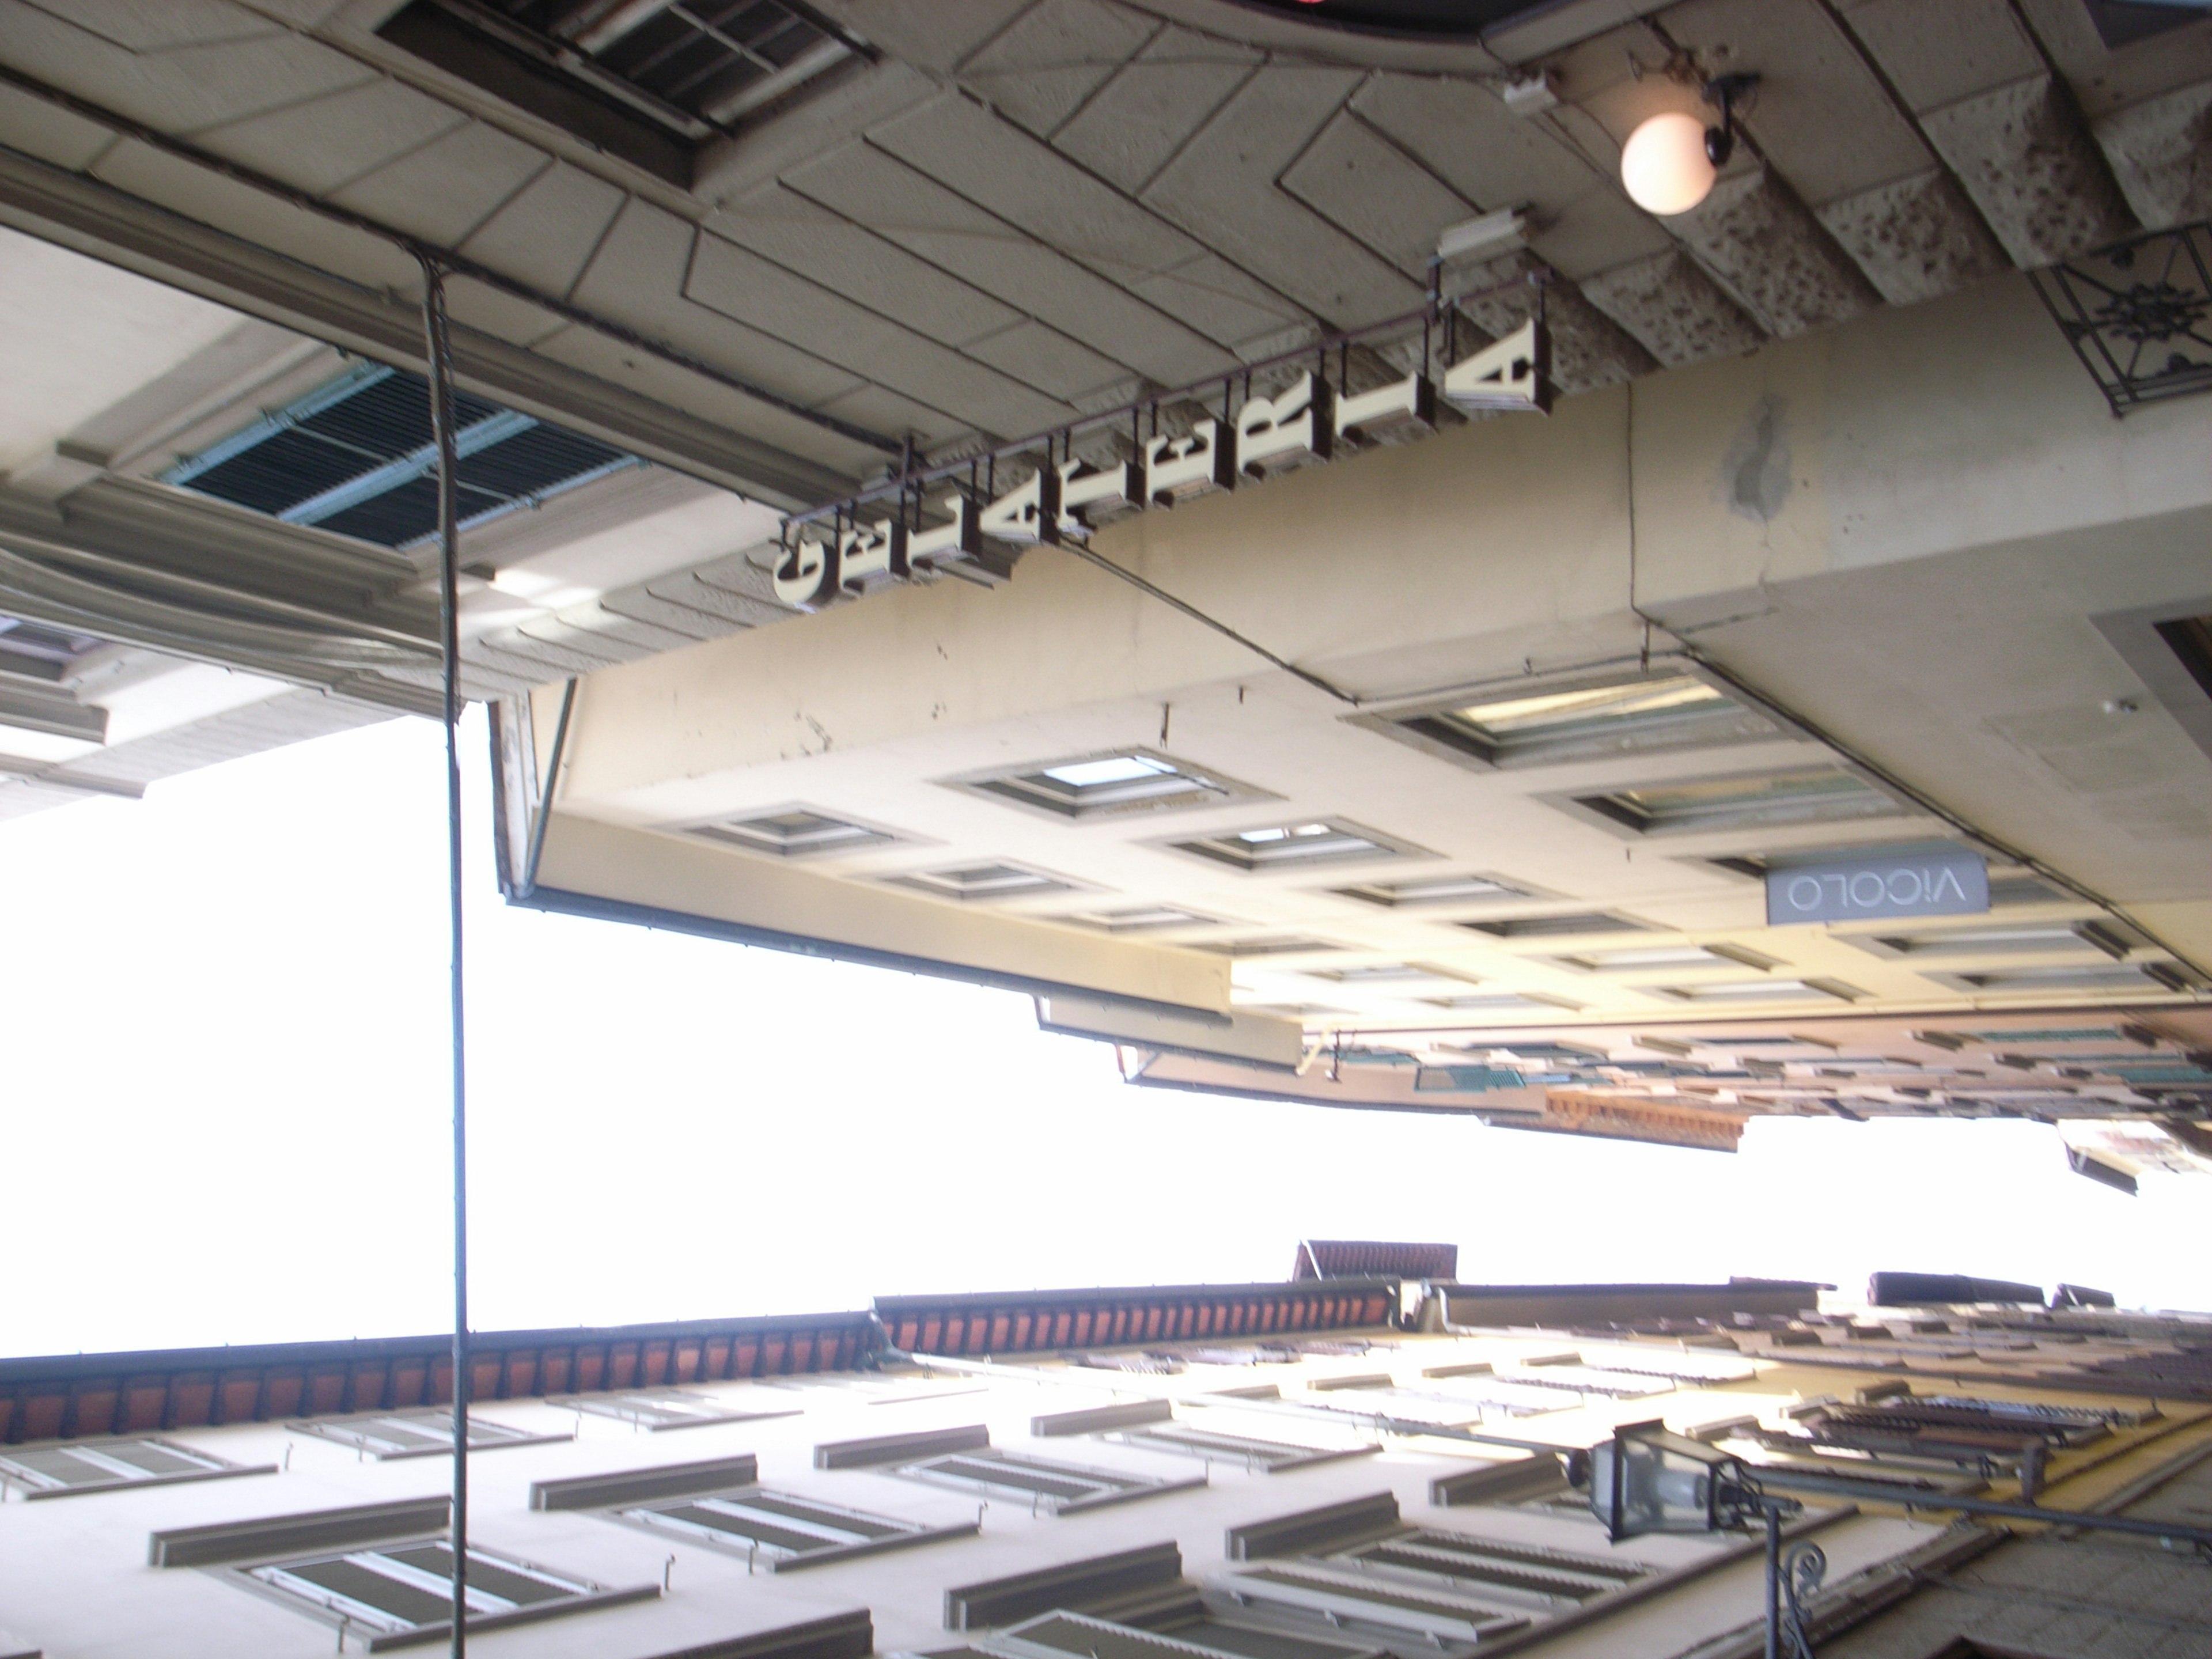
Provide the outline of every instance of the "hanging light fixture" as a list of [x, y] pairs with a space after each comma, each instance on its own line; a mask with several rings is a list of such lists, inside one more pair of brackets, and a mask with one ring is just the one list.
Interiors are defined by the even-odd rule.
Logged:
[[1622, 151], [1621, 174], [1626, 191], [1637, 205], [1656, 216], [1673, 216], [1686, 212], [1702, 202], [1711, 191], [1719, 171], [1732, 155], [1735, 140], [1734, 117], [1735, 101], [1757, 83], [1756, 75], [1734, 74], [1718, 76], [1705, 85], [1703, 97], [1720, 110], [1720, 124], [1709, 126], [1694, 114], [1672, 111], [1650, 117], [1634, 129]]

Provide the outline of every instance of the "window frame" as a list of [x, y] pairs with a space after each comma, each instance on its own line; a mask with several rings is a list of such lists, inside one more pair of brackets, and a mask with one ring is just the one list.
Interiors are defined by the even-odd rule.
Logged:
[[[380, 42], [466, 84], [475, 93], [584, 141], [666, 183], [689, 189], [722, 146], [805, 99], [830, 89], [878, 58], [875, 49], [801, 0], [776, 0], [781, 9], [825, 38], [747, 91], [770, 88], [742, 107], [714, 116], [677, 104], [577, 46], [469, 0], [420, 0], [395, 9], [374, 30]], [[824, 60], [794, 76], [804, 60], [818, 56]]]
[[[803, 1407], [754, 1409], [729, 1406], [710, 1396], [673, 1387], [636, 1389], [599, 1394], [548, 1397], [545, 1403], [567, 1410], [620, 1421], [649, 1434], [801, 1414]], [[695, 1401], [723, 1409], [691, 1415], [670, 1413], [657, 1420], [651, 1401], [672, 1398]]]
[[[975, 1492], [998, 1501], [1017, 1504], [1029, 1498], [1032, 1514], [1066, 1515], [1209, 1485], [1207, 1475], [1176, 1480], [1098, 1468], [987, 1445], [969, 1450], [946, 1452], [931, 1457], [886, 1466], [882, 1472], [925, 1484]], [[1043, 1476], [1098, 1487], [1096, 1492], [1064, 1499], [1011, 1484], [995, 1484], [980, 1477], [947, 1472], [942, 1466], [956, 1462], [1001, 1464], [1033, 1470]]]
[[[391, 1629], [371, 1630], [366, 1621], [325, 1598], [347, 1599], [304, 1579], [308, 1588], [296, 1589], [262, 1574], [291, 1574], [292, 1569], [434, 1545], [452, 1546], [449, 1533], [412, 1532], [305, 1550], [295, 1548], [242, 1560], [209, 1565], [211, 1572], [268, 1601], [350, 1635], [373, 1653], [433, 1641], [450, 1632], [450, 1618], [402, 1624], [397, 1616], [371, 1607], [393, 1624]], [[476, 1608], [474, 1588], [467, 1625], [471, 1631], [489, 1631], [641, 1600], [657, 1599], [664, 1593], [659, 1581], [615, 1587], [473, 1542], [467, 1548], [469, 1561], [574, 1590], [556, 1598], [483, 1611]], [[404, 1585], [404, 1577], [380, 1574]]]
[[[912, 844], [915, 837], [878, 823], [796, 800], [757, 809], [747, 808], [665, 826], [689, 836], [779, 863], [804, 863], [857, 855], [897, 845]], [[754, 823], [801, 812], [863, 832], [865, 838], [829, 846], [793, 848], [747, 839], [729, 830], [730, 824]]]
[[[1545, 792], [1533, 798], [1569, 816], [1630, 842], [1708, 836], [1741, 836], [1802, 825], [1845, 824], [1923, 815], [1923, 810], [1860, 767], [1822, 750], [1819, 758], [1739, 771], [1641, 778], [1607, 786]], [[1858, 786], [1856, 791], [1806, 797], [1796, 802], [1747, 803], [1704, 810], [1693, 820], [1638, 819], [1629, 809], [1607, 805], [1634, 791], [1676, 789], [1711, 784], [1744, 784], [1814, 771], [1848, 777]], [[1850, 810], [1832, 810], [1848, 801]]]
[[[1209, 835], [1180, 836], [1155, 842], [1158, 847], [1253, 878], [1302, 874], [1325, 868], [1404, 860], [1434, 859], [1442, 856], [1413, 842], [1338, 815], [1300, 814], [1283, 822], [1224, 829]], [[1354, 839], [1366, 843], [1364, 848], [1277, 858], [1251, 857], [1229, 845], [1242, 837], [1272, 830], [1290, 831], [1308, 824], [1322, 824], [1335, 836]]]
[[[1384, 880], [1325, 889], [1334, 896], [1390, 912], [1430, 911], [1463, 907], [1487, 911], [1501, 905], [1521, 905], [1556, 900], [1562, 896], [1554, 891], [1486, 872], [1464, 872], [1448, 874], [1413, 877], [1402, 881]], [[1487, 893], [1446, 894], [1436, 896], [1397, 896], [1399, 890], [1411, 887], [1439, 886], [1456, 881], [1488, 884], [1497, 890]]]
[[[432, 1407], [294, 1420], [285, 1425], [289, 1430], [351, 1449], [380, 1462], [452, 1455], [452, 1409]], [[535, 1432], [485, 1418], [471, 1408], [468, 1417], [471, 1432], [468, 1450], [471, 1455], [520, 1446], [571, 1442], [576, 1437], [574, 1431]], [[367, 1431], [347, 1433], [353, 1425], [441, 1417], [446, 1419], [443, 1443], [419, 1447], [398, 1445], [390, 1451], [377, 1450]], [[479, 1426], [496, 1431], [479, 1444], [475, 1431]]]
[[[981, 1519], [944, 1524], [918, 1522], [827, 1501], [810, 1495], [753, 1482], [605, 1506], [594, 1511], [605, 1518], [665, 1540], [672, 1538], [745, 1559], [750, 1572], [757, 1561], [775, 1573], [792, 1571], [978, 1534]], [[668, 1518], [665, 1511], [678, 1507], [737, 1499], [746, 1493], [895, 1529], [885, 1534], [803, 1551], [788, 1551], [756, 1540], [749, 1547], [736, 1531], [719, 1534], [716, 1529]], [[804, 1518], [793, 1517], [792, 1530], [804, 1530]]]
[[[1530, 769], [1572, 763], [1634, 757], [1760, 742], [1802, 741], [1807, 735], [1774, 708], [1686, 659], [1663, 656], [1637, 670], [1579, 673], [1504, 681], [1343, 717], [1345, 723], [1362, 727], [1455, 765], [1483, 772]], [[1445, 718], [1486, 696], [1492, 702], [1679, 680], [1699, 681], [1735, 708], [1734, 714], [1717, 710], [1711, 716], [1644, 734], [1599, 732], [1531, 742], [1517, 753], [1510, 739], [1492, 744], [1477, 732], [1446, 724]]]
[[[274, 1463], [241, 1465], [155, 1434], [0, 1444], [0, 1493], [14, 1491], [26, 1502], [250, 1475], [276, 1474], [279, 1468]], [[73, 1455], [106, 1456], [103, 1448], [128, 1445], [152, 1447], [205, 1466], [197, 1469], [165, 1474], [142, 1472], [129, 1474], [116, 1473], [112, 1479], [70, 1484], [34, 1485], [34, 1481], [54, 1480], [21, 1461], [20, 1454], [27, 1451], [59, 1451]]]
[[[957, 863], [899, 872], [878, 878], [885, 885], [955, 905], [1009, 905], [1030, 901], [1060, 899], [1067, 894], [1101, 891], [1095, 884], [1037, 866], [1024, 860], [981, 855]], [[966, 870], [1005, 869], [1036, 878], [1036, 884], [1007, 890], [969, 892], [933, 884], [932, 878]]]
[[[1060, 823], [1085, 823], [1166, 811], [1199, 811], [1281, 799], [1279, 795], [1146, 744], [1133, 744], [1012, 766], [1000, 766], [937, 780], [940, 785], [1002, 805], [1010, 805]], [[1199, 786], [1194, 791], [1150, 795], [1140, 793], [1139, 781], [1131, 780], [1120, 798], [1102, 797], [1086, 807], [1079, 792], [1063, 802], [1052, 799], [1050, 784], [1030, 784], [1050, 771], [1127, 759], [1169, 769], [1155, 775], [1182, 777]]]

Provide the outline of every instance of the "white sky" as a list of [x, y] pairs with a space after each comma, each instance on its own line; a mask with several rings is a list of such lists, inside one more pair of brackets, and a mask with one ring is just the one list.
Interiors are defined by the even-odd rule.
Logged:
[[[482, 720], [472, 714], [463, 747], [469, 791], [474, 1325], [487, 1329], [856, 1308], [875, 1293], [1281, 1279], [1300, 1236], [1455, 1240], [1464, 1279], [1502, 1283], [1802, 1276], [1856, 1288], [1880, 1267], [2108, 1286], [2127, 1304], [2212, 1307], [2203, 1181], [2150, 1174], [2134, 1200], [2070, 1174], [2055, 1132], [2030, 1123], [1753, 1121], [1737, 1156], [1517, 1133], [1447, 1119], [1225, 1100], [1121, 1085], [1109, 1047], [1040, 1034], [1025, 997], [503, 906], [490, 876]], [[0, 1310], [0, 1354], [422, 1333], [450, 1320], [442, 752], [435, 725], [404, 720], [158, 783], [141, 803], [98, 799], [0, 825], [0, 1018], [6, 1033], [0, 1112], [0, 1260], [12, 1264]]]

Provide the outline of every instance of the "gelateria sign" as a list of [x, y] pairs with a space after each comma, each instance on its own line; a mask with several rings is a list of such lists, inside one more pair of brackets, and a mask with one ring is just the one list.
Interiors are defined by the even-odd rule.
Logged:
[[[892, 501], [842, 510], [788, 526], [774, 577], [775, 595], [787, 605], [811, 610], [884, 586], [946, 574], [988, 583], [1006, 580], [1013, 554], [1028, 546], [1086, 541], [1101, 517], [1164, 507], [1354, 453], [1383, 439], [1435, 429], [1438, 397], [1462, 410], [1544, 410], [1548, 407], [1547, 344], [1541, 322], [1534, 320], [1449, 367], [1438, 381], [1420, 372], [1354, 395], [1310, 370], [1274, 396], [1251, 396], [1224, 418], [1200, 420], [1182, 435], [1155, 435], [1141, 444], [1134, 459], [1105, 466], [1060, 455], [1060, 434], [1034, 441], [1045, 455], [1020, 484], [993, 496], [974, 486], [981, 473], [922, 510], [886, 513]], [[902, 504], [919, 501], [920, 491], [900, 496]]]

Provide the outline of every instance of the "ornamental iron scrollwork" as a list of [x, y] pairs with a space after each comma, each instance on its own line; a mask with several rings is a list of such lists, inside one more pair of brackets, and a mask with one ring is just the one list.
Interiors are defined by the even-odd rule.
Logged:
[[1804, 1605], [1824, 1581], [1827, 1565], [1826, 1555], [1817, 1544], [1802, 1540], [1784, 1550], [1781, 1562], [1781, 1587], [1784, 1601], [1783, 1619], [1785, 1650], [1798, 1659], [1814, 1659]]
[[2118, 416], [2150, 403], [2212, 389], [2212, 224], [2200, 222], [2140, 236], [2031, 274], [2037, 291]]

